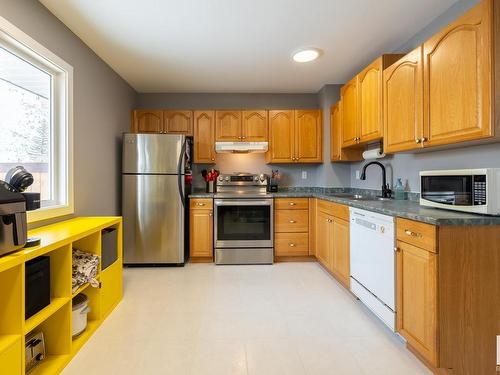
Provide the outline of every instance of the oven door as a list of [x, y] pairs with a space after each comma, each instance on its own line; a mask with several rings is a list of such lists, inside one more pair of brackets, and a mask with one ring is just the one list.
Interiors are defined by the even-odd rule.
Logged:
[[273, 199], [214, 199], [215, 208], [214, 227], [214, 244], [216, 248], [247, 248], [264, 247], [273, 248]]

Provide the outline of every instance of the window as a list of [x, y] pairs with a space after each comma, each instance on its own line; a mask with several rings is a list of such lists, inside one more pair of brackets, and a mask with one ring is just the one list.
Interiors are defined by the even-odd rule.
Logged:
[[39, 44], [0, 16], [0, 179], [4, 179], [6, 172], [14, 166], [21, 165], [34, 175], [34, 183], [28, 190], [41, 193], [41, 210], [28, 212], [28, 220], [32, 222], [73, 213], [72, 158], [72, 67]]

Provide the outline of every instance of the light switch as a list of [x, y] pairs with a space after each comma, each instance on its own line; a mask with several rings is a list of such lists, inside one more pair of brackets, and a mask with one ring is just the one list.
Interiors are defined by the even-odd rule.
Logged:
[[356, 179], [358, 179], [359, 181], [360, 177], [360, 171], [358, 170], [356, 170]]
[[307, 179], [307, 171], [302, 171], [302, 179]]

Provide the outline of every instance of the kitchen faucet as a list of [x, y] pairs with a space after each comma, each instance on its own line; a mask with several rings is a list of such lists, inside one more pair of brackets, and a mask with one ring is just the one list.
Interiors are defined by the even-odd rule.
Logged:
[[390, 198], [392, 193], [391, 189], [389, 188], [389, 184], [387, 184], [386, 179], [386, 171], [385, 166], [381, 163], [377, 161], [373, 161], [364, 165], [360, 177], [361, 180], [366, 180], [366, 170], [368, 166], [373, 165], [379, 165], [382, 170], [382, 197], [385, 198]]

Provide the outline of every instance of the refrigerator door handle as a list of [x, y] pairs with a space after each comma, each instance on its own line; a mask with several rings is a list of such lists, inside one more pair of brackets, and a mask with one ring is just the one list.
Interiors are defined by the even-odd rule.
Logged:
[[179, 193], [181, 200], [183, 206], [185, 206], [185, 195], [183, 189], [183, 185], [182, 178], [184, 178], [184, 175], [182, 174], [181, 173], [183, 165], [183, 161], [185, 156], [186, 146], [186, 140], [184, 140], [179, 157], [177, 170], [178, 178], [178, 187]]

